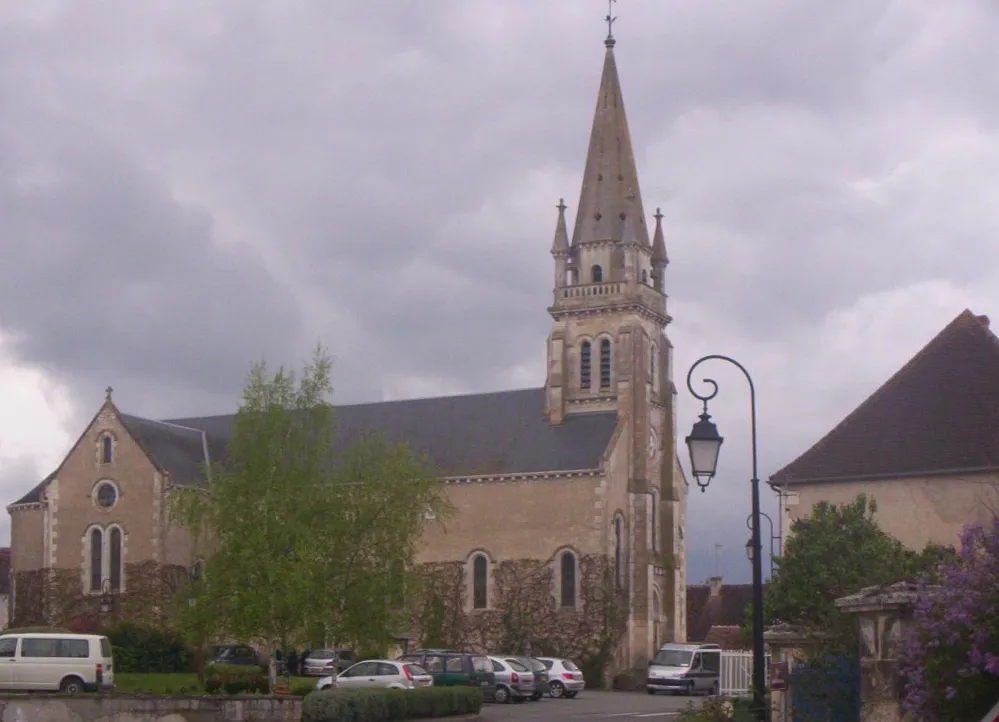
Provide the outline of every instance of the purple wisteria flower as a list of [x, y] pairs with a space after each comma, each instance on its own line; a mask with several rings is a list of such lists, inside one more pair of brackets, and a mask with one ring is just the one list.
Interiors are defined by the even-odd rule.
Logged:
[[900, 647], [900, 669], [904, 683], [903, 707], [914, 719], [941, 722], [980, 718], [999, 698], [999, 518], [988, 525], [968, 525], [962, 533], [960, 554], [939, 569], [938, 584], [922, 582], [910, 625]]

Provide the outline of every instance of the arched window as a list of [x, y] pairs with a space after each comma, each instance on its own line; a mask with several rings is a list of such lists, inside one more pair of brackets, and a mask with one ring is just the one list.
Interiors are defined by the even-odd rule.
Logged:
[[105, 434], [101, 440], [101, 463], [106, 464], [112, 463], [113, 457], [113, 442], [112, 438], [109, 434]]
[[484, 554], [478, 554], [474, 557], [473, 564], [473, 609], [483, 609], [487, 608], [488, 602], [488, 560]]
[[103, 534], [102, 530], [98, 528], [93, 528], [90, 533], [90, 591], [95, 592], [100, 592], [102, 588], [103, 576]]
[[614, 521], [615, 541], [615, 576], [616, 584], [618, 589], [623, 589], [624, 585], [624, 557], [623, 520], [621, 516], [616, 516]]
[[576, 607], [576, 559], [574, 553], [567, 550], [562, 553], [560, 560], [560, 601], [562, 607]]
[[591, 278], [593, 283], [602, 283], [602, 267], [599, 265], [593, 265], [591, 269]]
[[114, 527], [110, 530], [109, 537], [109, 572], [110, 586], [113, 591], [121, 591], [122, 587], [122, 533], [120, 527]]
[[591, 367], [592, 361], [591, 357], [592, 353], [591, 344], [589, 341], [585, 341], [581, 344], [580, 359], [580, 388], [587, 390], [591, 387]]
[[603, 389], [610, 388], [611, 384], [611, 341], [608, 339], [602, 339], [600, 345], [600, 387]]

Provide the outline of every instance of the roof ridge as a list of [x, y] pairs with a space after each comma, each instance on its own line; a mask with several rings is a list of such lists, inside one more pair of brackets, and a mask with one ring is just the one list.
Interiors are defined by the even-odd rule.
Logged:
[[205, 433], [203, 430], [175, 423], [170, 421], [143, 417], [137, 415], [121, 413], [121, 416], [140, 421], [162, 425], [178, 429], [192, 432], [201, 435]]

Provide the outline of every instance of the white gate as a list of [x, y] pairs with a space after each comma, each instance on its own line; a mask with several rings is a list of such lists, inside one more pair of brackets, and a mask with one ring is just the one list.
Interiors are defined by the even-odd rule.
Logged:
[[749, 651], [722, 650], [721, 655], [720, 682], [720, 696], [749, 696], [752, 682], [753, 662], [753, 653]]

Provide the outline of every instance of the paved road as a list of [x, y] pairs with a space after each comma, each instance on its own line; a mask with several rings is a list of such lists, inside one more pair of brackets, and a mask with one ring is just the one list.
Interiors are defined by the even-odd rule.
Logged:
[[628, 722], [642, 720], [669, 722], [676, 717], [677, 711], [685, 707], [691, 698], [665, 695], [650, 696], [644, 693], [586, 690], [574, 699], [555, 699], [545, 698], [539, 701], [505, 705], [485, 704], [480, 717], [485, 722], [518, 722], [522, 720], [544, 720], [552, 722]]

